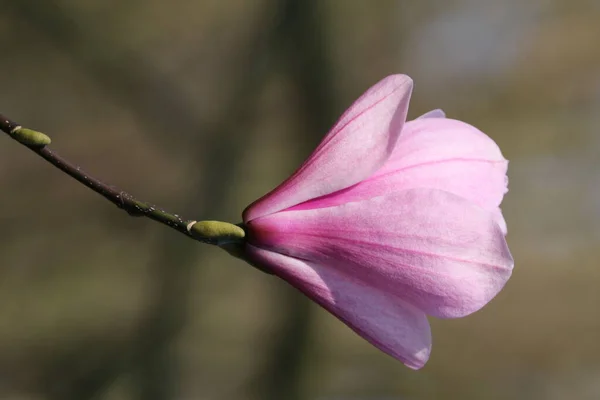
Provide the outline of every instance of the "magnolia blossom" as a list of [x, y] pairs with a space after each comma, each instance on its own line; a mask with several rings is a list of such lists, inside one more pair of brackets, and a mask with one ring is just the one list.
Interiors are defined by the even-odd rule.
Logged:
[[393, 75], [382, 80], [360, 97], [342, 116], [314, 152], [293, 175], [271, 192], [249, 206], [242, 214], [247, 236], [245, 255], [251, 262], [276, 274], [327, 310], [372, 344], [412, 368], [419, 369], [427, 362], [431, 348], [431, 334], [427, 315], [442, 318], [463, 317], [482, 308], [501, 290], [511, 275], [513, 261], [505, 240], [506, 225], [499, 207], [507, 188], [507, 163], [494, 141], [477, 129], [463, 122], [446, 118], [441, 110], [432, 111], [413, 121], [405, 122], [413, 84], [406, 75]]

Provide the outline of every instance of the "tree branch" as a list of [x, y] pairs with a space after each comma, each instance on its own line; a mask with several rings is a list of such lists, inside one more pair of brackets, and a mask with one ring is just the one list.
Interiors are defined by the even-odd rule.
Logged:
[[151, 204], [137, 200], [132, 195], [104, 183], [62, 157], [48, 147], [50, 139], [42, 133], [23, 128], [17, 123], [0, 114], [0, 129], [12, 138], [46, 160], [51, 164], [82, 184], [99, 194], [119, 208], [125, 211], [131, 216], [143, 216], [166, 225], [191, 238], [207, 243], [212, 242], [208, 239], [203, 239], [190, 233], [190, 227], [197, 221], [185, 220], [176, 214], [169, 213]]

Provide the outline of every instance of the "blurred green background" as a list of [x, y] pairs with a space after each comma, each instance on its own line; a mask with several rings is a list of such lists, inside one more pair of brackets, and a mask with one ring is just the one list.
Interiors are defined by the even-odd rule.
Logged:
[[0, 141], [0, 399], [298, 400], [487, 399], [600, 399], [600, 168], [600, 3], [596, 0], [424, 0], [420, 1], [286, 0], [204, 1], [182, 0], [4, 0], [0, 2], [0, 111], [29, 127], [49, 133], [58, 152], [110, 183], [190, 219], [216, 219], [238, 222], [242, 208], [283, 180], [307, 155], [346, 107], [369, 86], [391, 73], [408, 73], [416, 82], [409, 117], [440, 107], [451, 117], [472, 123], [495, 139], [509, 160], [510, 191], [503, 206], [509, 229], [508, 240], [517, 264], [507, 288], [482, 311], [460, 320], [431, 320], [434, 344], [431, 360], [423, 370], [414, 372], [374, 348], [281, 281], [257, 271], [216, 248], [203, 246], [149, 220], [130, 218], [103, 199], [57, 171], [3, 134]]

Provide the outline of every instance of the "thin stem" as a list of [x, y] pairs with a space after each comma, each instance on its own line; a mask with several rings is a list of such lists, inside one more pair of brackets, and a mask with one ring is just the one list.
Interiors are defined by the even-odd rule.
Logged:
[[[166, 225], [191, 238], [204, 242], [209, 243], [210, 239], [206, 240], [190, 233], [188, 227], [193, 225], [196, 221], [185, 220], [176, 214], [170, 213], [148, 203], [137, 200], [132, 195], [104, 183], [62, 157], [45, 145], [50, 141], [48, 137], [38, 132], [23, 129], [20, 125], [0, 114], [0, 129], [14, 139], [34, 152], [54, 166], [114, 204], [125, 211], [131, 216], [139, 217], [143, 216]], [[39, 135], [48, 141], [24, 140], [22, 131]]]

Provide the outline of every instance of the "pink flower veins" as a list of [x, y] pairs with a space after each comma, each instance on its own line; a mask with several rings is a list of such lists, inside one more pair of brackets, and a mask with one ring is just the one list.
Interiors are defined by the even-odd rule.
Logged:
[[405, 122], [412, 88], [412, 79], [403, 75], [393, 75], [382, 80], [360, 97], [342, 116], [314, 152], [292, 176], [271, 192], [252, 204], [244, 211], [243, 220], [248, 232], [247, 257], [285, 280], [330, 312], [375, 346], [414, 369], [421, 368], [428, 359], [431, 347], [431, 333], [426, 314], [441, 318], [462, 317], [479, 310], [501, 290], [511, 275], [513, 261], [505, 240], [506, 226], [499, 207], [507, 188], [507, 163], [494, 141], [477, 129], [463, 122], [446, 118], [441, 110], [432, 111], [413, 121]]

